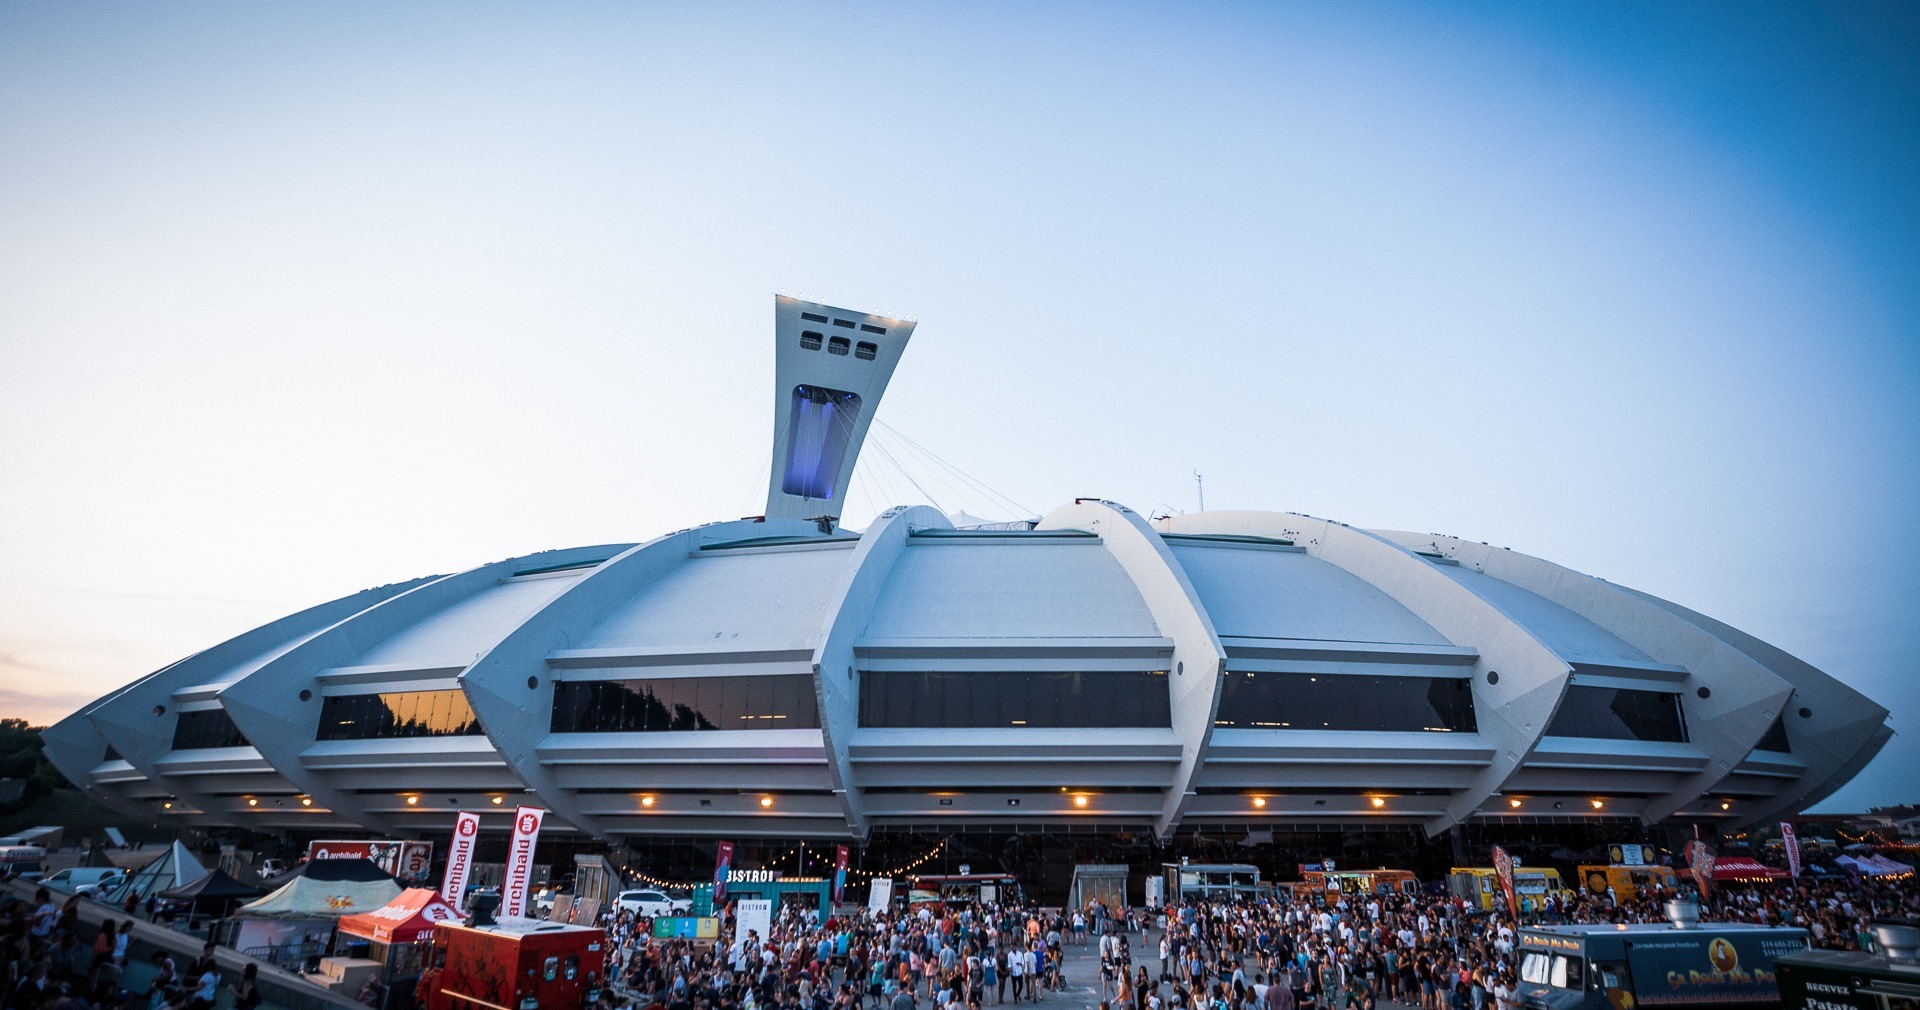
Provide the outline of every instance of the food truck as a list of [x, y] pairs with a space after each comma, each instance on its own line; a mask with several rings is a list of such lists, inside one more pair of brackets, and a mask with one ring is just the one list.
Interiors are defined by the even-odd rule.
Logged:
[[435, 924], [428, 964], [418, 988], [428, 1010], [580, 1010], [598, 1003], [605, 977], [606, 937], [603, 929], [530, 919], [503, 919], [492, 924], [467, 926], [449, 921]]
[[1340, 870], [1309, 868], [1314, 864], [1306, 864], [1301, 867], [1302, 880], [1291, 885], [1292, 899], [1312, 906], [1331, 905], [1346, 896], [1398, 894], [1417, 894], [1420, 887], [1418, 879], [1409, 871], [1385, 868]]
[[1633, 1010], [1637, 1007], [1672, 1008], [1780, 1005], [1775, 958], [1807, 950], [1806, 930], [1741, 923], [1693, 923], [1683, 926], [1672, 924], [1596, 924], [1528, 927], [1518, 931], [1519, 995], [1528, 1010]]
[[1871, 927], [1880, 955], [1855, 951], [1811, 950], [1785, 955], [1777, 961], [1779, 990], [1785, 1010], [1915, 1010], [1920, 1007], [1920, 934], [1920, 923], [1900, 920], [1874, 920]]
[[1580, 865], [1577, 871], [1581, 887], [1589, 894], [1596, 897], [1606, 897], [1610, 887], [1617, 901], [1632, 901], [1642, 893], [1659, 889], [1672, 892], [1677, 890], [1678, 875], [1673, 868], [1656, 865]]
[[[1516, 865], [1513, 870], [1514, 887], [1523, 913], [1537, 910], [1548, 895], [1564, 900], [1573, 897], [1556, 869], [1545, 867], [1524, 867]], [[1471, 902], [1484, 911], [1504, 906], [1497, 871], [1489, 867], [1452, 867], [1449, 873], [1449, 885], [1454, 894]]]
[[1163, 863], [1164, 896], [1167, 901], [1256, 899], [1260, 890], [1260, 874], [1258, 868], [1249, 864]]
[[951, 904], [961, 909], [975, 902], [1024, 904], [1024, 897], [1018, 878], [1006, 873], [931, 875], [908, 876], [907, 906], [914, 910], [925, 907], [939, 911]]

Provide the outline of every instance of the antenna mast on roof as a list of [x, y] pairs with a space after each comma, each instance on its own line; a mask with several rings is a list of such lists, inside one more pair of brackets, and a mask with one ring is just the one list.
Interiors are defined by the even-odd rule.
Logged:
[[1204, 493], [1204, 476], [1196, 469], [1193, 473], [1195, 478], [1198, 495], [1198, 512], [1206, 512]]

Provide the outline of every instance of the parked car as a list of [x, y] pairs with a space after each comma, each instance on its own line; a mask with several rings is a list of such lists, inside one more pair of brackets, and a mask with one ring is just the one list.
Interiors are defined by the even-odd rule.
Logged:
[[42, 878], [41, 882], [51, 890], [65, 893], [92, 896], [119, 879], [125, 873], [120, 868], [74, 867], [61, 870], [49, 876]]
[[616, 907], [644, 917], [656, 917], [688, 914], [691, 909], [691, 901], [687, 899], [674, 899], [662, 891], [650, 889], [621, 891], [616, 900]]

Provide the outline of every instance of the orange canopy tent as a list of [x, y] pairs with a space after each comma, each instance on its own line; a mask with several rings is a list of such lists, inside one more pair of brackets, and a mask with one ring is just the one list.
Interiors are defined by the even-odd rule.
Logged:
[[339, 929], [343, 933], [386, 944], [405, 944], [417, 941], [431, 935], [435, 923], [443, 921], [459, 921], [464, 917], [442, 898], [436, 890], [428, 888], [411, 888], [403, 891], [386, 905], [369, 912], [345, 916], [339, 920]]

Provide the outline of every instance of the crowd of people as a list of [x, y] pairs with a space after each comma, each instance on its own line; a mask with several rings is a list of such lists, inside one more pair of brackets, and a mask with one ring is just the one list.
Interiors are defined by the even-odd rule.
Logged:
[[[610, 977], [600, 999], [609, 1010], [968, 1010], [1047, 1000], [1066, 993], [1078, 1004], [1094, 991], [1104, 1010], [1370, 1010], [1383, 1001], [1431, 1010], [1519, 1010], [1515, 923], [1503, 909], [1483, 910], [1470, 900], [1436, 894], [1335, 894], [1322, 901], [1213, 900], [1175, 902], [1161, 908], [1044, 908], [1022, 903], [975, 903], [822, 916], [817, 908], [781, 908], [763, 937], [726, 916], [718, 942], [654, 938], [648, 920], [623, 910], [606, 915]], [[147, 954], [139, 972], [129, 974], [134, 922], [112, 916], [97, 928], [81, 924], [76, 896], [59, 902], [43, 887], [31, 901], [12, 900], [0, 908], [0, 943], [4, 944], [3, 1010], [253, 1010], [262, 1002], [254, 968], [223, 978], [211, 945], [182, 965], [165, 952]], [[1720, 888], [1703, 902], [1702, 919], [1804, 927], [1816, 948], [1871, 949], [1871, 919], [1920, 915], [1920, 890], [1907, 881], [1848, 880], [1818, 883], [1763, 883]], [[1546, 897], [1525, 916], [1528, 923], [1657, 923], [1669, 894], [1654, 892], [1619, 900], [1612, 896]]]
[[31, 901], [13, 899], [0, 906], [0, 947], [4, 948], [3, 1010], [212, 1010], [222, 1001], [234, 1010], [255, 1010], [262, 1001], [255, 965], [249, 964], [233, 978], [224, 979], [216, 964], [214, 943], [204, 943], [200, 956], [182, 964], [164, 950], [149, 953], [141, 986], [129, 987], [128, 971], [134, 931], [133, 919], [108, 918], [96, 928], [82, 925], [79, 914], [80, 896], [63, 896], [59, 903], [48, 889], [39, 887]]
[[[1105, 1010], [1372, 1010], [1381, 1000], [1431, 1010], [1519, 1010], [1515, 922], [1504, 909], [1483, 910], [1469, 900], [1437, 894], [1334, 895], [1326, 901], [1187, 901], [1152, 910], [1107, 908], [1095, 902], [1082, 909], [1043, 910], [1031, 905], [984, 904], [823, 917], [813, 911], [790, 907], [774, 920], [768, 936], [736, 935], [729, 919], [717, 944], [654, 940], [643, 920], [621, 912], [609, 916], [614, 979], [606, 999], [614, 1006], [698, 1010], [961, 1010], [1040, 1000], [1065, 987], [1094, 990]], [[1817, 948], [1868, 949], [1870, 919], [1920, 914], [1920, 892], [1906, 882], [1849, 881], [1812, 884], [1755, 884], [1719, 888], [1703, 902], [1702, 919], [1804, 927]], [[1667, 891], [1618, 900], [1610, 896], [1548, 897], [1525, 916], [1528, 924], [1662, 922]], [[1098, 945], [1075, 958], [1068, 947]]]

